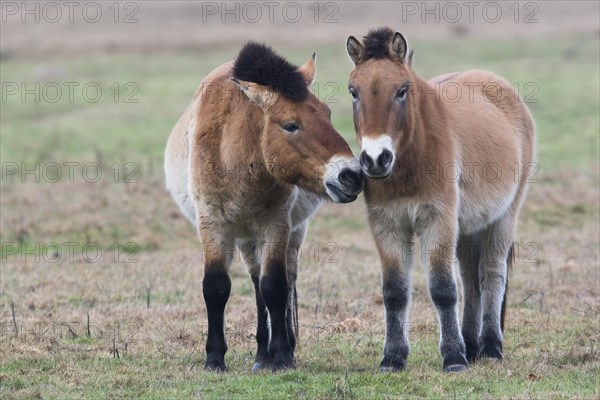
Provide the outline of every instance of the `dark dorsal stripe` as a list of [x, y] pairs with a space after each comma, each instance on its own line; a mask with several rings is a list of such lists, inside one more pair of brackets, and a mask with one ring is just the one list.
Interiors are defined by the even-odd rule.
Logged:
[[292, 101], [300, 101], [305, 99], [308, 94], [308, 89], [303, 77], [298, 71], [298, 67], [294, 66], [285, 59], [277, 54], [269, 47], [265, 45], [253, 42], [248, 42], [241, 50], [235, 62], [233, 69], [233, 74], [235, 78], [246, 81], [255, 83], [269, 87]]
[[388, 27], [385, 27], [373, 30], [370, 30], [367, 35], [363, 37], [364, 47], [361, 57], [365, 61], [371, 58], [380, 59], [390, 57], [389, 51], [391, 40], [393, 39], [395, 32]]

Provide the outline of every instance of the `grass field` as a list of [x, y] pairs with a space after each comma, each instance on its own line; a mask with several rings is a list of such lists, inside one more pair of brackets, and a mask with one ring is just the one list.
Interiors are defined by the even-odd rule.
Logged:
[[[599, 52], [597, 36], [566, 35], [552, 40], [414, 39], [416, 71], [423, 77], [474, 67], [494, 70], [516, 84], [528, 102], [537, 124], [539, 170], [520, 218], [516, 262], [511, 278], [504, 363], [477, 363], [463, 374], [443, 375], [437, 345], [437, 324], [423, 269], [416, 265], [410, 328], [411, 350], [407, 372], [383, 375], [376, 373], [382, 350], [384, 329], [378, 258], [366, 224], [363, 198], [349, 205], [325, 205], [312, 222], [302, 252], [298, 286], [300, 329], [296, 371], [252, 374], [255, 311], [252, 284], [239, 260], [231, 267], [233, 289], [227, 309], [228, 374], [203, 373], [206, 316], [201, 290], [203, 268], [199, 241], [166, 192], [162, 175], [162, 154], [169, 131], [185, 108], [201, 78], [217, 65], [235, 56], [238, 46], [205, 52], [121, 53], [61, 58], [43, 62], [22, 58], [1, 61], [1, 82], [25, 82], [28, 88], [39, 82], [51, 98], [52, 82], [80, 82], [72, 103], [66, 95], [55, 103], [14, 94], [3, 99], [0, 123], [2, 168], [0, 237], [2, 244], [0, 315], [0, 394], [3, 399], [48, 398], [286, 398], [295, 399], [520, 398], [598, 398], [600, 369], [599, 180]], [[341, 44], [277, 48], [293, 62], [300, 64], [316, 49], [318, 56], [318, 95], [332, 107], [334, 124], [356, 149], [346, 80], [350, 65]], [[104, 95], [97, 103], [86, 102], [80, 88], [90, 82], [98, 82]], [[101, 178], [95, 170], [82, 171], [86, 163], [101, 167]], [[58, 178], [52, 164], [57, 162], [63, 174]], [[40, 179], [22, 167], [35, 170], [37, 162]], [[74, 165], [72, 180], [67, 175], [68, 165]]]

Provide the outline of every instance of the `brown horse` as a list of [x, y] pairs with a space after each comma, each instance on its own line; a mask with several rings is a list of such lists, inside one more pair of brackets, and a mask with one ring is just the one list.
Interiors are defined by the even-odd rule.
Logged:
[[[404, 370], [409, 350], [406, 328], [411, 286], [410, 282], [412, 255], [416, 252], [415, 237], [419, 238], [422, 261], [428, 265], [430, 294], [437, 311], [440, 328], [440, 347], [444, 371], [459, 371], [467, 368], [467, 362], [482, 357], [502, 359], [503, 327], [507, 288], [507, 279], [518, 213], [526, 193], [526, 181], [534, 160], [535, 125], [525, 104], [505, 80], [490, 72], [475, 70], [450, 74], [424, 81], [411, 69], [412, 54], [404, 37], [387, 27], [369, 32], [362, 43], [352, 36], [347, 39], [347, 51], [355, 66], [349, 77], [349, 90], [353, 100], [353, 112], [356, 134], [362, 149], [359, 160], [368, 178], [365, 191], [370, 227], [381, 259], [383, 292], [386, 315], [386, 336], [380, 371]], [[463, 288], [463, 317], [461, 331], [458, 321], [458, 297], [454, 271], [455, 261], [459, 262]]]
[[207, 357], [204, 369], [226, 371], [224, 357], [227, 347], [224, 332], [224, 309], [230, 293], [231, 283], [228, 272], [235, 247], [241, 252], [254, 284], [257, 309], [257, 352], [254, 370], [268, 367], [274, 369], [293, 368], [297, 321], [295, 282], [297, 274], [298, 251], [304, 239], [309, 218], [324, 198], [343, 203], [353, 201], [363, 189], [364, 177], [358, 162], [345, 141], [332, 126], [328, 107], [307, 90], [315, 77], [315, 55], [298, 69], [264, 45], [249, 43], [243, 47], [235, 62], [229, 62], [216, 69], [205, 78], [186, 111], [173, 129], [166, 148], [165, 165], [167, 187], [186, 217], [198, 227], [204, 254], [203, 294], [208, 316]]

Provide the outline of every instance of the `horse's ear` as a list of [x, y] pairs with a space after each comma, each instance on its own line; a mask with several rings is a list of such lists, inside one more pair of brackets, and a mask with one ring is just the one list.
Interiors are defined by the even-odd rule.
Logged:
[[392, 57], [404, 63], [408, 63], [408, 56], [407, 58], [408, 50], [408, 44], [406, 40], [402, 34], [398, 32], [396, 32], [390, 44], [390, 53]]
[[363, 49], [363, 45], [353, 36], [349, 36], [346, 42], [346, 46], [347, 52], [352, 62], [356, 65], [360, 58]]
[[273, 105], [277, 99], [277, 93], [273, 91], [266, 86], [261, 85], [256, 83], [243, 81], [236, 78], [231, 78], [236, 87], [244, 93], [251, 101], [265, 110], [269, 109]]
[[298, 68], [298, 72], [302, 75], [307, 86], [311, 86], [314, 82], [316, 78], [316, 53], [313, 53], [311, 57], [300, 67]]

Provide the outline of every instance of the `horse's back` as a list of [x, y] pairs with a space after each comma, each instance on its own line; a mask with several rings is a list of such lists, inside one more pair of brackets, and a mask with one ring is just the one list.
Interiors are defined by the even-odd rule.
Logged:
[[[516, 136], [521, 153], [520, 162], [533, 162], [533, 148], [535, 127], [529, 111], [523, 100], [510, 83], [503, 78], [489, 71], [481, 70], [469, 70], [464, 72], [457, 72], [440, 75], [429, 80], [429, 84], [436, 85], [439, 94], [453, 112], [458, 115], [458, 124], [462, 125], [460, 121], [464, 121], [465, 126], [487, 127], [481, 134], [486, 132], [495, 133], [491, 139], [497, 138], [498, 131], [503, 131]], [[470, 133], [468, 128], [466, 133]]]
[[[521, 168], [521, 174], [512, 173], [522, 179], [512, 179], [524, 187], [527, 171], [535, 160], [535, 124], [527, 106], [515, 88], [503, 78], [491, 72], [483, 70], [469, 70], [453, 78], [463, 85], [472, 85], [475, 81], [474, 100], [465, 96], [466, 103], [473, 103], [473, 111], [468, 106], [456, 108], [468, 113], [474, 112], [477, 118], [481, 118], [486, 128], [480, 134], [486, 138], [485, 143], [479, 143], [480, 148], [486, 144], [490, 144], [492, 149], [500, 151], [499, 155], [511, 159], [507, 152], [516, 155], [516, 160], [510, 160], [519, 164], [512, 164], [513, 168]], [[497, 142], [503, 140], [497, 136], [500, 131], [505, 133], [505, 139], [506, 151], [497, 148]]]
[[438, 94], [449, 110], [449, 129], [457, 141], [461, 168], [461, 221], [464, 229], [470, 231], [478, 229], [503, 215], [512, 207], [519, 209], [525, 190], [525, 181], [534, 158], [534, 127], [532, 117], [523, 101], [507, 81], [491, 72], [479, 70], [472, 70], [464, 72], [448, 74], [433, 78], [429, 82], [437, 85]]

